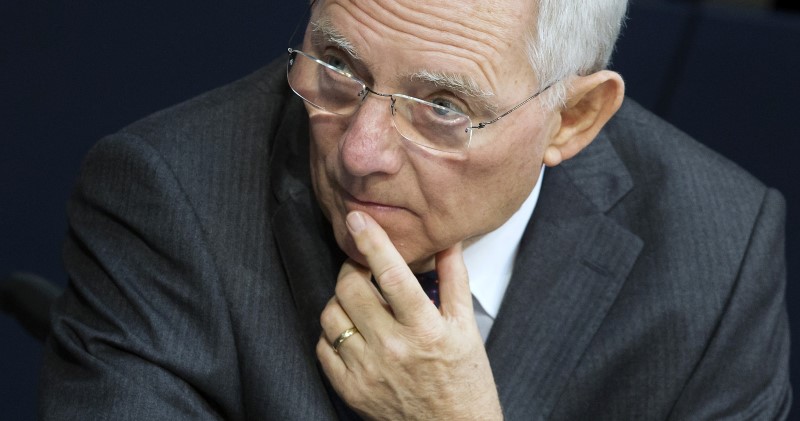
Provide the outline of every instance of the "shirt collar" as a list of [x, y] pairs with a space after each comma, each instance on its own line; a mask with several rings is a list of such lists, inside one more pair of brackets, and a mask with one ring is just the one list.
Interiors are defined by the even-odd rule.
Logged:
[[536, 185], [518, 210], [501, 226], [495, 230], [484, 235], [476, 241], [465, 248], [463, 254], [469, 277], [470, 287], [472, 293], [489, 316], [494, 319], [498, 312], [504, 295], [511, 278], [514, 263], [521, 238], [534, 210], [540, 193], [545, 166], [542, 166]]

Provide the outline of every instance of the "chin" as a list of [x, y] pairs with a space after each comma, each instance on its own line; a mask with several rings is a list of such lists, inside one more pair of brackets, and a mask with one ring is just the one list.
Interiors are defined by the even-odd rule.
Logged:
[[339, 247], [348, 257], [348, 258], [365, 267], [368, 267], [367, 258], [360, 252], [359, 252], [353, 239], [347, 231], [346, 227], [342, 226], [340, 229], [334, 228], [334, 233], [336, 241]]
[[[369, 267], [366, 257], [358, 250], [352, 237], [346, 229], [346, 227], [342, 227], [342, 232], [335, 229], [335, 235], [337, 243], [341, 250], [353, 261], [367, 268]], [[429, 271], [435, 269], [435, 258], [433, 255], [427, 256], [413, 256], [410, 260], [406, 250], [398, 249], [398, 251], [401, 255], [406, 263], [414, 273], [420, 273]]]

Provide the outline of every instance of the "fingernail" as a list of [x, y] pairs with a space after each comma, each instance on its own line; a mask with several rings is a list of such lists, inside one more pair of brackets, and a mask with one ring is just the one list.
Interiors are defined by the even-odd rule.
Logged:
[[360, 212], [352, 212], [347, 215], [346, 221], [349, 228], [353, 233], [357, 233], [364, 229], [365, 225], [365, 220], [363, 216]]

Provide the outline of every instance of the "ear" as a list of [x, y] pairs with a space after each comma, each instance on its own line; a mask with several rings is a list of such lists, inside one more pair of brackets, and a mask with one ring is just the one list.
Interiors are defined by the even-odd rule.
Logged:
[[544, 155], [544, 162], [548, 167], [553, 167], [573, 157], [591, 143], [608, 120], [614, 115], [621, 105], [624, 97], [624, 83], [619, 73], [603, 70], [587, 76], [579, 76], [570, 81], [568, 88], [566, 105], [557, 113], [558, 121]]

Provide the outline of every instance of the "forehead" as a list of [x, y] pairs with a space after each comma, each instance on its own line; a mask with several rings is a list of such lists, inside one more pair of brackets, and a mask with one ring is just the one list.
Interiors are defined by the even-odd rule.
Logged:
[[402, 0], [387, 1], [373, 0], [327, 0], [317, 7], [312, 17], [312, 23], [324, 23], [326, 35], [376, 72], [389, 68], [393, 73], [465, 75], [477, 90], [494, 93], [501, 85], [501, 81], [514, 76], [515, 71], [525, 67], [524, 34], [531, 20], [530, 0], [495, 0], [485, 1], [467, 0], [455, 3], [421, 0], [414, 1]]

